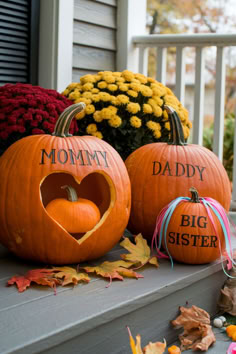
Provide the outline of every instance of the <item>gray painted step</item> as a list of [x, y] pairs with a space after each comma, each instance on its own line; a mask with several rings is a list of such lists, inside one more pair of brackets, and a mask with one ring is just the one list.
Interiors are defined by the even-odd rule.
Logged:
[[[194, 304], [205, 309], [213, 316], [216, 312], [216, 299], [223, 283], [226, 278], [218, 261], [209, 265], [189, 266], [181, 264], [175, 264], [173, 270], [167, 260], [160, 260], [160, 268], [148, 267], [141, 272], [145, 277], [139, 280], [127, 279], [123, 281], [114, 281], [110, 287], [106, 288], [107, 280], [95, 278], [87, 285], [82, 284], [73, 288], [69, 287], [59, 288], [55, 297], [53, 290], [35, 286], [23, 293], [18, 293], [15, 287], [6, 287], [6, 280], [16, 274], [21, 274], [37, 266], [18, 260], [14, 256], [5, 256], [0, 261], [0, 354], [19, 353], [27, 354], [40, 353], [67, 353], [126, 354], [130, 353], [129, 340], [126, 326], [129, 326], [134, 336], [139, 333], [142, 337], [142, 342], [144, 346], [150, 341], [156, 341], [165, 338], [169, 344], [177, 339], [178, 332], [170, 327], [170, 321], [177, 316], [179, 306]], [[117, 260], [121, 251], [118, 246], [104, 258], [110, 260]]]

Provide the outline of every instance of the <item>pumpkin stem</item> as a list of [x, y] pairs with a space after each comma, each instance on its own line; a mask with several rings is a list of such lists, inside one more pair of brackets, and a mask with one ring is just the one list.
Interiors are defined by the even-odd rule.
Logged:
[[75, 115], [80, 112], [84, 109], [86, 105], [82, 102], [71, 105], [71, 106], [68, 107], [62, 112], [57, 121], [53, 132], [52, 135], [60, 137], [69, 137], [73, 135], [69, 134], [69, 130], [71, 122]]
[[65, 185], [60, 188], [65, 189], [66, 189], [66, 190], [68, 194], [68, 200], [72, 202], [74, 202], [78, 201], [78, 197], [75, 189], [72, 187], [68, 185]]
[[170, 145], [179, 145], [183, 146], [188, 144], [184, 138], [183, 128], [179, 117], [176, 111], [171, 107], [167, 105], [165, 105], [164, 108], [168, 114], [170, 120], [171, 132], [171, 137], [170, 142], [167, 143]]
[[191, 202], [196, 203], [200, 203], [199, 196], [197, 190], [193, 187], [192, 186], [189, 190], [191, 193]]

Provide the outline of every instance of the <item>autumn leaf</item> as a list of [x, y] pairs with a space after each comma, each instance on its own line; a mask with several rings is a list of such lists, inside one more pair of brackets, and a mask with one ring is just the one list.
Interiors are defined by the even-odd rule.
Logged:
[[143, 276], [135, 272], [131, 269], [127, 269], [132, 266], [133, 262], [127, 262], [120, 260], [121, 261], [116, 261], [112, 262], [106, 261], [101, 264], [102, 265], [94, 266], [89, 266], [83, 267], [84, 270], [89, 273], [95, 273], [103, 277], [108, 278], [109, 278], [111, 282], [112, 280], [113, 279], [123, 280], [123, 277], [129, 277], [138, 279], [139, 278], [143, 278]]
[[157, 342], [153, 343], [151, 342], [146, 346], [142, 349], [141, 346], [141, 336], [138, 334], [136, 337], [136, 344], [129, 328], [128, 326], [127, 329], [129, 334], [130, 344], [130, 345], [132, 352], [132, 354], [163, 354], [165, 351], [166, 347], [166, 343], [165, 339], [164, 342]]
[[172, 325], [176, 328], [181, 328], [182, 326], [184, 330], [182, 334], [178, 335], [181, 343], [180, 347], [182, 351], [185, 350], [192, 349], [193, 351], [197, 350], [206, 351], [216, 340], [210, 324], [210, 315], [204, 310], [194, 305], [190, 308], [180, 307], [180, 314], [175, 320], [171, 321]]
[[8, 279], [7, 285], [11, 285], [16, 284], [17, 287], [19, 292], [23, 292], [24, 291], [30, 286], [32, 282], [42, 285], [46, 285], [52, 288], [53, 288], [57, 287], [55, 286], [61, 282], [53, 277], [53, 271], [50, 269], [34, 269], [36, 270], [31, 270], [27, 272], [24, 276], [13, 276], [9, 281]]
[[135, 243], [137, 244], [132, 243], [129, 238], [126, 238], [119, 244], [130, 252], [129, 254], [121, 254], [121, 258], [134, 264], [138, 264], [142, 266], [148, 263], [152, 264], [158, 267], [158, 262], [156, 257], [151, 257], [151, 252], [150, 248], [147, 243], [147, 241], [143, 238], [141, 234], [138, 234], [135, 238]]
[[54, 277], [59, 279], [63, 279], [62, 284], [60, 285], [64, 286], [72, 283], [76, 285], [77, 283], [81, 281], [88, 283], [90, 280], [89, 276], [85, 273], [76, 272], [78, 271], [74, 268], [66, 266], [62, 267], [53, 267], [52, 270], [55, 274], [54, 273]]

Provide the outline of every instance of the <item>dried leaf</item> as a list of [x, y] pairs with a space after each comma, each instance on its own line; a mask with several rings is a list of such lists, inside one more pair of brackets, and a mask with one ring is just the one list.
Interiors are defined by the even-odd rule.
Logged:
[[146, 346], [142, 349], [141, 346], [141, 336], [138, 334], [136, 337], [136, 343], [132, 336], [130, 329], [127, 327], [129, 335], [130, 341], [130, 345], [132, 352], [132, 354], [163, 354], [165, 351], [166, 346], [166, 342], [164, 339], [164, 343], [160, 342], [153, 343], [151, 342]]
[[42, 285], [46, 285], [52, 288], [55, 288], [58, 283], [59, 285], [60, 281], [59, 280], [54, 278], [53, 275], [53, 271], [50, 269], [34, 269], [36, 270], [31, 270], [27, 272], [24, 276], [13, 276], [9, 281], [8, 279], [7, 285], [11, 285], [16, 284], [17, 287], [19, 292], [23, 292], [24, 291], [30, 286], [32, 282]]
[[78, 282], [82, 281], [88, 283], [90, 280], [89, 276], [85, 273], [76, 272], [78, 271], [74, 268], [66, 266], [63, 267], [54, 267], [51, 269], [55, 272], [54, 277], [59, 279], [63, 279], [62, 284], [60, 285], [64, 286], [72, 283], [76, 285]]
[[146, 346], [143, 349], [143, 353], [148, 354], [163, 354], [165, 352], [166, 346], [166, 342], [164, 338], [164, 342], [157, 342], [153, 343], [151, 342]]
[[137, 278], [143, 278], [143, 276], [135, 272], [131, 269], [126, 269], [130, 267], [131, 267], [133, 263], [131, 262], [127, 262], [120, 260], [121, 261], [116, 261], [112, 262], [106, 261], [101, 264], [101, 265], [90, 267], [92, 266], [87, 266], [82, 268], [89, 273], [96, 273], [96, 274], [106, 278], [109, 278], [110, 280], [115, 279], [123, 280], [123, 276], [128, 277], [139, 279]]
[[148, 263], [152, 264], [158, 267], [158, 264], [157, 257], [151, 257], [151, 251], [147, 243], [146, 239], [143, 238], [141, 234], [138, 234], [135, 238], [135, 243], [137, 244], [132, 243], [129, 238], [126, 238], [119, 244], [130, 252], [129, 254], [121, 254], [121, 258], [134, 264], [138, 264], [142, 266]]
[[233, 316], [236, 316], [236, 270], [234, 265], [229, 275], [233, 278], [228, 277], [221, 291], [220, 297], [218, 303], [219, 310], [223, 313], [227, 313]]
[[181, 350], [185, 350], [189, 349], [196, 350], [206, 351], [216, 340], [210, 324], [210, 317], [208, 313], [204, 310], [194, 305], [190, 308], [180, 307], [180, 311], [181, 313], [176, 319], [171, 322], [174, 327], [178, 328], [183, 327], [184, 331], [179, 337], [181, 344]]

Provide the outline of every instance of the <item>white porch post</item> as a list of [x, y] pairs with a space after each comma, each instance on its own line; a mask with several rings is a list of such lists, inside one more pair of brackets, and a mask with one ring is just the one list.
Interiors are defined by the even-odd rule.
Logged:
[[118, 0], [117, 29], [117, 58], [116, 56], [117, 64], [117, 70], [122, 71], [126, 69], [131, 70], [135, 72], [139, 72], [138, 59], [138, 50], [132, 42], [132, 37], [136, 35], [144, 35], [146, 26], [146, 0]]
[[64, 90], [67, 85], [72, 82], [72, 59], [73, 37], [73, 16], [74, 0], [40, 0], [40, 27], [39, 50], [39, 77], [38, 79], [39, 85], [45, 88], [49, 88], [54, 89], [60, 92]]

